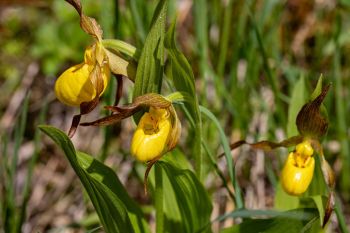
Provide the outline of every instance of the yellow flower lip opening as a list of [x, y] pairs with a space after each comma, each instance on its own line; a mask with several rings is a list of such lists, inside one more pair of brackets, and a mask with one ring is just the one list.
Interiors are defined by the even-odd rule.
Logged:
[[131, 153], [138, 161], [146, 162], [157, 158], [167, 151], [167, 146], [170, 136], [172, 128], [172, 124], [170, 115], [167, 109], [161, 109], [150, 107], [150, 110], [142, 116], [133, 137], [131, 144]]
[[[67, 105], [72, 106], [79, 106], [81, 103], [93, 101], [97, 93], [96, 88], [90, 77], [97, 65], [97, 63], [94, 57], [94, 46], [90, 46], [90, 47], [86, 49], [84, 57], [84, 62], [80, 64], [72, 66], [65, 71], [60, 75], [56, 81], [55, 86], [55, 94], [59, 101]], [[102, 77], [104, 86], [102, 92], [98, 95], [101, 96], [106, 88], [110, 79], [110, 71], [107, 63], [101, 67], [101, 77]]]
[[291, 195], [299, 195], [305, 192], [310, 184], [313, 176], [315, 164], [315, 160], [312, 156], [314, 151], [309, 141], [305, 140], [305, 141], [301, 143], [296, 146], [296, 150], [290, 153], [289, 154], [281, 174], [281, 182], [282, 186], [287, 193]]

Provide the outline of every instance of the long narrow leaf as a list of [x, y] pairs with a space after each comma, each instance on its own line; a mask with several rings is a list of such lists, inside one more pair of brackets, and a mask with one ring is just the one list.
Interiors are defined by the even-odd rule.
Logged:
[[194, 121], [194, 137], [195, 139], [193, 148], [193, 153], [195, 157], [196, 165], [196, 172], [198, 177], [202, 178], [202, 168], [201, 170], [202, 162], [201, 141], [202, 137], [201, 128], [201, 118], [200, 114], [198, 101], [197, 96], [195, 90], [195, 81], [192, 69], [185, 56], [177, 49], [175, 41], [175, 20], [168, 31], [166, 35], [165, 46], [169, 55], [170, 65], [170, 74], [173, 81], [175, 87], [177, 91], [185, 93], [191, 98], [189, 102], [185, 103], [185, 106], [188, 110], [191, 116]]
[[201, 229], [205, 228], [205, 232], [210, 232], [210, 229], [206, 229], [206, 227], [210, 221], [210, 217], [212, 209], [211, 201], [205, 189], [196, 176], [191, 170], [177, 167], [175, 162], [170, 159], [165, 158], [154, 165], [163, 170], [163, 184], [164, 206], [164, 232], [178, 232], [191, 233], [196, 232]]
[[284, 232], [293, 233], [310, 232], [310, 229], [320, 228], [318, 213], [316, 209], [299, 209], [291, 212], [286, 212], [281, 216], [276, 217], [268, 219], [257, 219], [247, 220], [240, 224], [223, 230], [221, 233], [254, 233], [258, 232], [271, 233], [279, 233]]
[[[146, 38], [144, 46], [142, 50], [137, 69], [133, 94], [134, 99], [139, 96], [148, 93], [159, 93], [161, 88], [162, 78], [163, 74], [164, 56], [164, 48], [165, 28], [167, 5], [167, 0], [160, 0], [154, 14], [151, 27], [149, 32]], [[137, 122], [141, 115], [137, 114], [133, 117]]]
[[53, 139], [58, 146], [63, 150], [72, 167], [82, 183], [88, 194], [94, 206], [102, 224], [106, 232], [149, 232], [141, 211], [128, 195], [118, 178], [112, 170], [97, 160], [88, 155], [81, 152], [76, 152], [72, 143], [65, 133], [51, 126], [40, 126], [39, 128], [46, 134]]

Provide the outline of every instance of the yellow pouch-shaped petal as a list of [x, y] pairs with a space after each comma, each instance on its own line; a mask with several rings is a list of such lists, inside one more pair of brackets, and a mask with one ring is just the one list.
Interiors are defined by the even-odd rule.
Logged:
[[297, 164], [295, 160], [295, 152], [291, 152], [288, 156], [287, 160], [281, 173], [281, 182], [282, 186], [287, 193], [291, 195], [299, 195], [305, 192], [310, 184], [314, 173], [315, 161], [313, 157], [308, 157], [304, 164], [304, 166], [300, 167]]
[[172, 126], [170, 118], [168, 113], [163, 109], [156, 109], [151, 108], [150, 112], [143, 115], [134, 134], [131, 144], [131, 153], [136, 159], [140, 161], [145, 162], [152, 160], [161, 156], [167, 149], [167, 145]]
[[[69, 68], [64, 72], [63, 72], [57, 80], [55, 84], [55, 93], [60, 102], [70, 106], [79, 106], [83, 102], [89, 102], [93, 100], [96, 96], [96, 90], [94, 86], [89, 77], [94, 67], [84, 63], [82, 63]], [[102, 75], [104, 83], [104, 88], [100, 95], [101, 96], [108, 84], [110, 77], [110, 72], [107, 65], [102, 68]]]
[[83, 102], [88, 102], [94, 99], [96, 95], [95, 89], [89, 77], [91, 71], [93, 67], [88, 67], [90, 66], [84, 63], [82, 63], [71, 67], [64, 72], [60, 76], [57, 80], [55, 86], [55, 93], [57, 98], [63, 103], [67, 105], [74, 106], [79, 106]]

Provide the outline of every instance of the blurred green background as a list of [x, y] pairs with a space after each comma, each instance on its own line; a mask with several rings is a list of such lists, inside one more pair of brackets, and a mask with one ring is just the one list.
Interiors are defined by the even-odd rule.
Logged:
[[[323, 142], [326, 158], [334, 169], [337, 180], [337, 199], [342, 211], [338, 217], [344, 221], [343, 226], [350, 226], [350, 100], [350, 58], [350, 1], [318, 0], [314, 1], [302, 0], [267, 1], [221, 0], [206, 1], [202, 0], [169, 0], [169, 23], [177, 16], [178, 45], [187, 57], [195, 73], [199, 102], [213, 112], [220, 121], [230, 142], [245, 138], [251, 142], [264, 139], [278, 141], [296, 134], [295, 129], [288, 127], [291, 118], [288, 113], [293, 91], [297, 101], [306, 102], [322, 73], [326, 84], [332, 82], [332, 88], [325, 101], [330, 123], [328, 133]], [[0, 215], [3, 219], [10, 214], [3, 211], [8, 203], [8, 181], [13, 187], [14, 207], [26, 206], [23, 215], [23, 232], [34, 232], [82, 231], [98, 225], [93, 210], [73, 173], [61, 154], [49, 141], [40, 139], [36, 127], [41, 121], [67, 131], [72, 116], [77, 113], [77, 109], [65, 107], [56, 100], [53, 91], [54, 80], [67, 68], [82, 61], [84, 50], [92, 41], [80, 28], [78, 14], [65, 1], [17, 0], [2, 0], [0, 4], [0, 120], [1, 149], [0, 168], [2, 206]], [[139, 175], [139, 166], [127, 153], [134, 124], [130, 121], [108, 128], [81, 128], [74, 140], [78, 149], [95, 155], [115, 169], [129, 191], [130, 195], [143, 204], [146, 212], [151, 201], [142, 193], [142, 179]], [[104, 31], [104, 38], [114, 38], [122, 40], [141, 48], [147, 34], [156, 0], [106, 1], [82, 0], [84, 13], [97, 19]], [[280, 169], [287, 154], [286, 150], [281, 149], [270, 153], [256, 152], [245, 147], [233, 153], [239, 178], [247, 208], [265, 209], [274, 207], [274, 195]], [[233, 206], [212, 168], [207, 164], [206, 187], [211, 191], [214, 205], [214, 216], [232, 210]], [[204, 121], [204, 137], [209, 143], [209, 148], [217, 154], [221, 153], [218, 136], [212, 125]], [[191, 131], [187, 130], [188, 124], [184, 122], [184, 132], [179, 149], [191, 158]], [[127, 102], [131, 94], [131, 83], [127, 82], [122, 101]], [[339, 232], [338, 218], [333, 217], [331, 221], [330, 232]], [[105, 103], [113, 103], [113, 86], [105, 98]], [[219, 159], [218, 165], [226, 173], [223, 159]], [[218, 229], [231, 222], [226, 221], [212, 227]], [[90, 117], [97, 118], [98, 110]], [[13, 169], [10, 173], [4, 172]]]

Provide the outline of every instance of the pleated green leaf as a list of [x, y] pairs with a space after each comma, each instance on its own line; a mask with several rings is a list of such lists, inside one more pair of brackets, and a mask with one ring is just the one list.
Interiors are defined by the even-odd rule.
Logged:
[[[167, 6], [168, 5], [167, 0], [160, 0], [155, 11], [150, 29], [150, 30], [147, 36], [142, 50], [137, 69], [133, 94], [134, 99], [139, 96], [148, 93], [159, 93], [161, 88], [162, 78], [163, 74], [164, 56], [164, 47], [165, 29]], [[141, 114], [137, 114], [133, 116], [137, 123], [141, 115]]]
[[210, 229], [206, 229], [206, 227], [210, 221], [210, 217], [212, 209], [211, 201], [205, 189], [191, 170], [187, 169], [182, 169], [178, 167], [174, 163], [169, 160], [164, 160], [157, 162], [155, 166], [161, 167], [163, 174], [164, 210], [165, 220], [164, 227], [166, 232], [176, 232], [191, 233], [196, 232], [201, 229], [205, 229], [205, 232], [210, 232]]
[[76, 151], [71, 141], [65, 133], [60, 130], [50, 126], [40, 126], [39, 128], [55, 142], [63, 151], [71, 165], [87, 192], [93, 204], [105, 231], [109, 233], [119, 232], [123, 233], [125, 232], [146, 233], [150, 232], [142, 212], [138, 206], [129, 196], [113, 170], [106, 166], [89, 155]]
[[185, 93], [189, 100], [190, 101], [185, 103], [185, 106], [192, 118], [194, 122], [194, 137], [195, 139], [193, 149], [194, 147], [193, 154], [195, 155], [196, 165], [196, 171], [198, 176], [201, 177], [201, 166], [202, 162], [201, 147], [201, 141], [202, 137], [201, 130], [201, 118], [198, 101], [195, 89], [195, 80], [193, 72], [191, 67], [185, 56], [177, 49], [175, 39], [175, 29], [176, 21], [174, 21], [170, 27], [166, 35], [165, 44], [169, 57], [169, 70], [168, 75], [172, 80], [176, 90], [180, 92]]

